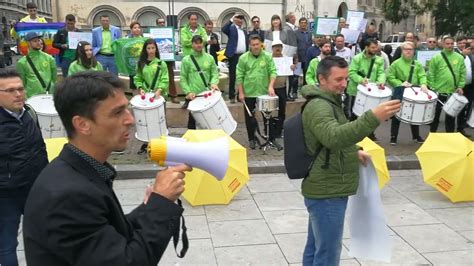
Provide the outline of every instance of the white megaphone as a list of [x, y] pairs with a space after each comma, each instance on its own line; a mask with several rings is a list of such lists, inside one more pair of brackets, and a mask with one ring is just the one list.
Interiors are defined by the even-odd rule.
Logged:
[[160, 137], [162, 138], [151, 139], [148, 146], [148, 152], [150, 159], [162, 166], [173, 166], [182, 163], [204, 170], [215, 177], [219, 180], [223, 179], [227, 171], [229, 158], [229, 144], [227, 138], [223, 137], [213, 140], [205, 142], [189, 142], [185, 139], [165, 136]]

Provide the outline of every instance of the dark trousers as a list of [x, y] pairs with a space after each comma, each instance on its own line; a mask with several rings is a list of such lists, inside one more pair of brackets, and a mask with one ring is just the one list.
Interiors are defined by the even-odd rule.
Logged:
[[298, 76], [294, 75], [290, 75], [292, 76], [288, 76], [288, 81], [289, 85], [288, 90], [288, 95], [294, 94], [296, 97], [296, 95], [298, 88]]
[[[430, 132], [436, 132], [438, 128], [439, 122], [440, 117], [443, 106], [440, 102], [437, 102], [435, 113], [435, 116], [433, 121], [430, 125]], [[455, 128], [455, 117], [449, 116], [450, 115], [445, 115], [445, 131], [448, 132], [454, 132]], [[440, 94], [439, 93], [438, 98], [441, 102], [446, 103], [446, 102], [449, 97], [449, 95], [444, 95]]]
[[196, 122], [194, 118], [191, 113], [192, 112], [189, 112], [188, 117], [188, 121], [187, 128], [190, 129], [196, 129]]
[[256, 102], [256, 98], [254, 97], [245, 97], [244, 99], [245, 103], [247, 106], [252, 115], [252, 117], [248, 114], [247, 110], [244, 105], [245, 122], [249, 141], [256, 140], [256, 134], [258, 126], [258, 123], [255, 117]]
[[275, 133], [276, 137], [277, 137], [281, 136], [283, 128], [283, 126], [286, 116], [286, 102], [287, 100], [286, 87], [281, 87], [283, 88], [275, 88], [275, 93], [279, 98], [279, 102], [278, 119], [276, 123], [276, 128]]
[[[393, 137], [396, 139], [398, 136], [400, 125], [401, 122], [394, 116], [392, 117], [391, 126], [391, 137]], [[417, 125], [410, 125], [411, 129], [412, 137], [412, 139], [415, 139], [419, 137], [419, 126]]]
[[72, 62], [72, 60], [67, 58], [61, 58], [61, 64], [60, 62], [61, 67], [61, 71], [62, 71], [63, 78], [65, 78], [69, 75], [68, 74], [69, 67]]
[[236, 67], [241, 54], [234, 54], [233, 56], [229, 58], [229, 99], [234, 99], [236, 95], [235, 91], [236, 71]]
[[472, 107], [472, 103], [474, 99], [474, 84], [470, 84], [465, 86], [464, 91], [464, 96], [468, 99], [468, 103], [458, 116], [458, 123], [457, 127], [458, 131], [460, 131], [464, 130], [464, 128], [468, 127], [466, 123], [469, 118], [471, 114]]
[[306, 85], [307, 85], [306, 80], [306, 73], [308, 66], [309, 65], [305, 62], [301, 62], [303, 73], [303, 86]]
[[0, 198], [0, 265], [5, 266], [18, 266], [18, 262], [17, 257], [16, 250], [18, 243], [17, 239], [18, 237], [18, 231], [20, 223], [20, 218], [24, 213], [24, 207], [27, 195], [22, 196], [4, 198]]
[[170, 97], [174, 97], [177, 96], [177, 92], [174, 79], [174, 67], [175, 63], [172, 61], [167, 61], [166, 63], [167, 65], [169, 81], [169, 95]]
[[352, 111], [355, 101], [355, 96], [350, 96], [347, 93], [343, 103], [344, 107], [343, 110], [345, 115], [348, 120], [353, 121], [358, 117], [352, 112]]

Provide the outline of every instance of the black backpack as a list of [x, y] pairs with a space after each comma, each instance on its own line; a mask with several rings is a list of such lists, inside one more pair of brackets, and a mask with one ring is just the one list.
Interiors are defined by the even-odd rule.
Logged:
[[[322, 144], [316, 150], [314, 156], [307, 153], [307, 152], [304, 140], [304, 135], [302, 119], [302, 114], [307, 104], [312, 100], [318, 98], [327, 101], [332, 108], [335, 117], [337, 118], [335, 107], [328, 99], [318, 96], [314, 96], [307, 99], [301, 108], [301, 112], [296, 114], [284, 122], [284, 163], [287, 174], [290, 179], [299, 179], [307, 177], [315, 160], [324, 147]], [[326, 148], [326, 157], [325, 164], [320, 167], [326, 170], [329, 166], [329, 160], [330, 150]]]

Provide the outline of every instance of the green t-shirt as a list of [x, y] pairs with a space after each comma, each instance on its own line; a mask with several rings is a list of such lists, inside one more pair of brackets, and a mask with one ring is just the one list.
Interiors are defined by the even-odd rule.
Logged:
[[103, 29], [102, 32], [102, 44], [101, 48], [99, 52], [103, 54], [113, 54], [111, 46], [112, 44], [112, 37], [110, 29], [108, 30]]

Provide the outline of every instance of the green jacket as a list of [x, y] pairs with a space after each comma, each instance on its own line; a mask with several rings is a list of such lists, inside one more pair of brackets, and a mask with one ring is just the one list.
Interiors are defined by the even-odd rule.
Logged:
[[199, 54], [194, 51], [193, 50], [192, 54], [195, 58], [200, 68], [204, 75], [207, 86], [206, 87], [204, 83], [192, 60], [190, 55], [184, 57], [181, 63], [180, 76], [180, 85], [184, 93], [187, 94], [191, 93], [198, 94], [204, 91], [209, 90], [209, 85], [217, 85], [219, 81], [219, 73], [213, 57], [207, 53], [203, 52]]
[[192, 52], [192, 37], [195, 35], [200, 35], [203, 39], [204, 44], [207, 43], [208, 36], [207, 36], [205, 28], [198, 24], [197, 27], [196, 31], [194, 35], [193, 34], [190, 29], [189, 24], [188, 24], [184, 26], [183, 26], [180, 31], [180, 42], [182, 50], [183, 56], [183, 57], [191, 54]]
[[437, 54], [431, 59], [429, 64], [428, 79], [428, 83], [431, 89], [439, 93], [452, 93], [458, 88], [463, 88], [465, 85], [466, 73], [466, 69], [463, 56], [453, 51], [448, 51], [443, 48], [442, 53], [445, 53], [453, 69], [456, 79], [457, 84], [454, 84], [453, 77], [446, 63], [441, 54]]
[[89, 68], [89, 69], [84, 67], [82, 64], [81, 65], [77, 59], [70, 64], [68, 71], [68, 76], [72, 75], [79, 72], [88, 71], [102, 71], [103, 69], [102, 64], [101, 66], [100, 62], [97, 62], [97, 65], [94, 67]]
[[[352, 96], [355, 96], [357, 93], [357, 87], [364, 79], [368, 73], [370, 65], [372, 58], [366, 57], [365, 52], [360, 53], [353, 57], [349, 69], [349, 84], [347, 89], [347, 93]], [[370, 77], [368, 77], [369, 81], [379, 83], [385, 83], [386, 77], [384, 70], [384, 62], [383, 58], [379, 56], [375, 56], [375, 62]]]
[[427, 79], [425, 71], [422, 65], [419, 61], [413, 59], [409, 60], [406, 59], [402, 57], [394, 61], [388, 70], [387, 75], [387, 81], [390, 86], [395, 87], [401, 86], [404, 81], [408, 81], [412, 61], [414, 60], [415, 64], [412, 79], [410, 83], [414, 85], [427, 85]]
[[268, 86], [271, 79], [276, 78], [277, 74], [276, 68], [271, 54], [262, 50], [257, 58], [249, 51], [241, 55], [238, 61], [236, 73], [236, 84], [244, 86], [243, 87], [245, 97], [256, 97], [268, 94]]
[[[330, 150], [329, 155], [329, 165], [325, 170], [321, 166], [325, 165], [327, 150], [323, 148], [314, 162], [309, 174], [302, 182], [302, 192], [304, 196], [309, 198], [318, 199], [341, 197], [355, 194], [357, 190], [359, 180], [359, 163], [357, 155], [358, 147], [356, 143], [360, 141], [376, 129], [379, 124], [379, 122], [371, 111], [367, 111], [355, 121], [348, 122], [344, 114], [340, 95], [333, 94], [319, 89], [312, 85], [307, 85], [302, 88], [302, 94], [306, 99], [315, 96], [323, 97], [331, 102], [321, 99], [315, 99], [308, 103], [302, 115], [305, 144], [309, 154], [315, 154], [316, 149], [321, 145]], [[336, 117], [335, 116], [331, 104], [335, 105]]]
[[319, 56], [317, 57], [312, 59], [309, 64], [306, 74], [306, 78], [305, 79], [307, 84], [310, 85], [315, 85], [319, 82], [317, 80], [316, 73], [317, 67], [320, 61], [320, 57]]
[[[55, 83], [57, 79], [57, 70], [55, 61], [53, 57], [48, 54], [43, 52], [30, 49], [28, 55], [31, 57], [32, 61], [46, 85], [50, 84], [49, 94], [53, 93]], [[46, 88], [43, 88], [40, 82], [33, 71], [28, 62], [26, 56], [17, 61], [16, 69], [20, 76], [23, 82], [28, 97], [40, 94], [46, 93]]]
[[[168, 94], [169, 81], [168, 70], [166, 63], [155, 57], [149, 64], [145, 64], [142, 70], [140, 70], [137, 63], [136, 75], [134, 77], [134, 83], [137, 88], [141, 88], [146, 92], [154, 92], [158, 89], [162, 89], [161, 94], [165, 98]], [[155, 88], [149, 88], [152, 84], [156, 71], [159, 66], [160, 70], [159, 75], [156, 81]]]

